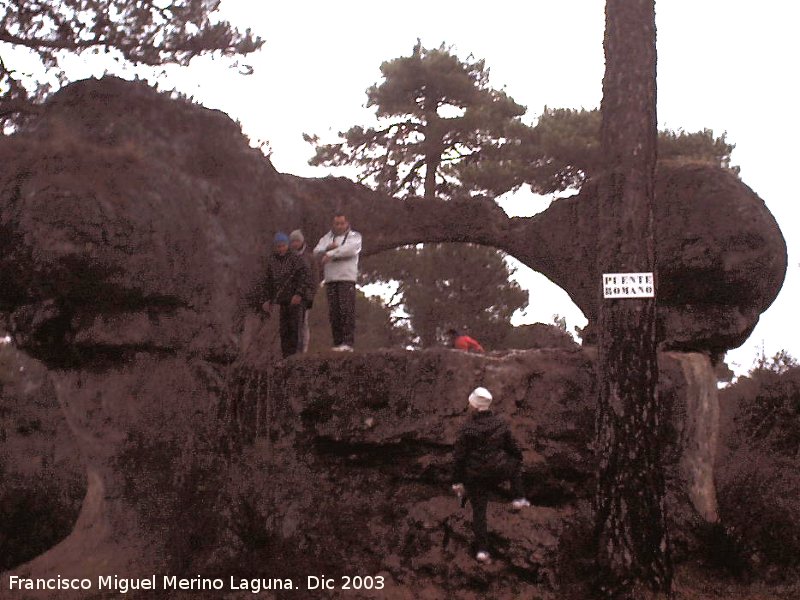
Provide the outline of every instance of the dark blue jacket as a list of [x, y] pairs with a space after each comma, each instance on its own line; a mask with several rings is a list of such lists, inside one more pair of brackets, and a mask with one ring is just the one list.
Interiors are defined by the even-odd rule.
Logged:
[[459, 483], [476, 479], [492, 479], [511, 461], [522, 461], [522, 453], [507, 424], [488, 410], [473, 413], [459, 432], [454, 449], [453, 481]]
[[262, 288], [262, 303], [266, 301], [281, 305], [288, 305], [294, 295], [299, 295], [306, 305], [312, 300], [314, 290], [310, 270], [305, 260], [290, 250], [285, 255], [273, 254], [268, 262]]

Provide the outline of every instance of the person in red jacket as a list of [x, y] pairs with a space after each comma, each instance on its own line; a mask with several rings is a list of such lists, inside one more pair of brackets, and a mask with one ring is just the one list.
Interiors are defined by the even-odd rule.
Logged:
[[475, 352], [484, 353], [485, 351], [483, 347], [476, 340], [469, 336], [461, 333], [454, 329], [449, 329], [446, 334], [450, 337], [452, 347], [456, 349], [471, 352]]

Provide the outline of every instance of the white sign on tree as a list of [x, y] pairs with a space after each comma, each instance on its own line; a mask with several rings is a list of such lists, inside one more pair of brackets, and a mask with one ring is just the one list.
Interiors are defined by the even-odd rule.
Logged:
[[604, 298], [645, 298], [654, 297], [654, 282], [653, 273], [608, 273], [602, 275], [603, 281], [603, 294]]

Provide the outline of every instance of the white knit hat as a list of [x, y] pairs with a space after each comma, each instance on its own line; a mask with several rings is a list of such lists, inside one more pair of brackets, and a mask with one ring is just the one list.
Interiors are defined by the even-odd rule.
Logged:
[[470, 405], [479, 410], [488, 410], [493, 399], [491, 394], [485, 387], [477, 387], [470, 395], [468, 400]]

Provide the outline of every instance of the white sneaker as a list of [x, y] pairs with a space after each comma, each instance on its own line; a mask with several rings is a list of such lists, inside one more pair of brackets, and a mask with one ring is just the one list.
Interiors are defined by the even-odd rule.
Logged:
[[490, 556], [488, 552], [484, 551], [479, 551], [476, 555], [475, 557], [478, 562], [484, 563], [488, 563], [490, 560]]
[[523, 508], [531, 506], [530, 502], [525, 498], [520, 498], [512, 501], [512, 509], [519, 510]]
[[347, 344], [343, 344], [337, 347], [338, 351], [351, 352], [353, 352], [353, 348]]

